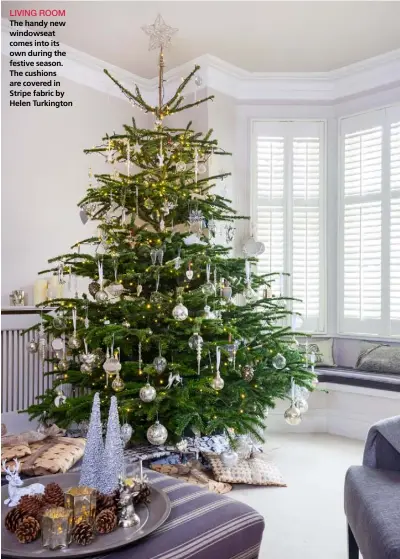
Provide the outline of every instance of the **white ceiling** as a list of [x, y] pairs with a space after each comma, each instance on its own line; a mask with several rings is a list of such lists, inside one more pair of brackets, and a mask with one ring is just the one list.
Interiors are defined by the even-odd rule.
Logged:
[[[400, 2], [370, 1], [303, 2], [269, 1], [213, 1], [191, 2], [88, 1], [84, 2], [51, 2], [51, 8], [65, 8], [67, 12], [67, 27], [56, 32], [60, 41], [74, 48], [146, 78], [154, 77], [157, 72], [155, 51], [148, 52], [148, 38], [141, 29], [142, 25], [152, 23], [159, 12], [168, 24], [179, 29], [166, 56], [167, 69], [175, 67], [204, 54], [208, 53], [246, 70], [258, 72], [311, 72], [328, 71], [400, 48]], [[42, 2], [2, 2], [2, 15], [7, 18], [9, 9], [44, 7]]]

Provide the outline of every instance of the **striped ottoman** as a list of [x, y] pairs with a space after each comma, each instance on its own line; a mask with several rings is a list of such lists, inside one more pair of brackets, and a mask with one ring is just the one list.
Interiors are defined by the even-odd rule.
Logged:
[[149, 470], [145, 471], [151, 483], [164, 490], [170, 498], [172, 507], [170, 516], [160, 528], [148, 537], [131, 546], [106, 556], [110, 559], [238, 559], [258, 559], [264, 524], [264, 518], [251, 507], [227, 497], [211, 493], [204, 489]]

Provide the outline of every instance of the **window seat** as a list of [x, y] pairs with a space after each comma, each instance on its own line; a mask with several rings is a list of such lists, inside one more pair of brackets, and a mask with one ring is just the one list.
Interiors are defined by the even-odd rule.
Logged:
[[361, 387], [400, 392], [400, 374], [386, 374], [362, 371], [354, 369], [350, 367], [318, 367], [316, 370], [319, 382], [330, 383]]

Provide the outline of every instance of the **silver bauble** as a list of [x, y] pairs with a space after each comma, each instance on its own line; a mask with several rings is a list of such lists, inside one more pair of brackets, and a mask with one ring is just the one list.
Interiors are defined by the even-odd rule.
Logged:
[[92, 368], [90, 364], [83, 362], [80, 367], [80, 371], [83, 373], [88, 373], [92, 371]]
[[105, 361], [106, 357], [106, 355], [104, 351], [100, 348], [97, 348], [92, 352], [95, 356], [95, 360], [94, 364], [95, 366], [99, 366]]
[[199, 163], [197, 167], [197, 170], [199, 174], [203, 174], [206, 173], [207, 169], [207, 166], [203, 163]]
[[186, 166], [185, 162], [181, 161], [179, 161], [176, 165], [176, 171], [179, 172], [184, 172], [186, 170]]
[[197, 350], [200, 345], [200, 348], [203, 344], [203, 338], [197, 333], [195, 333], [189, 338], [188, 343], [189, 347], [193, 350]]
[[107, 291], [112, 297], [116, 297], [121, 296], [124, 292], [125, 290], [123, 284], [115, 282], [107, 286]]
[[58, 330], [65, 330], [66, 328], [66, 323], [64, 319], [64, 318], [59, 315], [58, 315], [54, 317], [52, 324], [53, 327]]
[[157, 445], [162, 445], [167, 440], [168, 434], [167, 429], [157, 421], [147, 429], [147, 438], [150, 444]]
[[254, 370], [252, 366], [248, 364], [247, 364], [242, 367], [241, 374], [244, 381], [249, 382], [254, 378]]
[[307, 412], [309, 407], [307, 401], [304, 399], [299, 399], [295, 401], [295, 407], [299, 410], [300, 414], [303, 414]]
[[284, 416], [286, 422], [290, 425], [295, 426], [301, 423], [302, 418], [301, 417], [300, 411], [296, 408], [294, 404], [292, 403], [290, 407], [285, 411]]
[[287, 361], [286, 363], [286, 359], [281, 353], [277, 353], [273, 358], [272, 360], [272, 364], [275, 369], [280, 370], [286, 367]]
[[133, 429], [131, 425], [127, 423], [125, 423], [121, 426], [120, 431], [120, 433], [122, 441], [123, 441], [125, 445], [131, 438], [133, 433]]
[[82, 343], [81, 341], [75, 333], [69, 337], [68, 343], [68, 347], [71, 349], [78, 349], [80, 348]]
[[93, 353], [89, 352], [91, 353], [86, 353], [80, 354], [79, 358], [81, 363], [84, 363], [89, 365], [92, 366], [95, 364], [97, 356]]
[[32, 340], [28, 342], [27, 347], [27, 351], [32, 354], [37, 353], [38, 349], [38, 344], [36, 341]]
[[161, 293], [157, 291], [153, 292], [152, 292], [150, 296], [150, 302], [154, 304], [159, 304], [163, 302], [163, 297]]
[[179, 303], [173, 308], [172, 313], [173, 316], [176, 320], [181, 321], [185, 320], [188, 316], [188, 309], [181, 303]]
[[65, 403], [67, 399], [65, 395], [64, 395], [62, 391], [59, 391], [55, 399], [54, 400], [54, 405], [57, 407], [59, 407]]
[[153, 365], [157, 373], [160, 374], [164, 372], [167, 366], [167, 362], [166, 358], [162, 356], [157, 356], [153, 361]]
[[119, 375], [118, 374], [114, 380], [113, 380], [111, 385], [113, 390], [116, 392], [120, 392], [125, 389], [125, 385], [123, 381]]
[[194, 80], [196, 86], [199, 87], [202, 85], [203, 81], [202, 77], [199, 75], [197, 75]]
[[94, 298], [96, 294], [99, 290], [100, 289], [100, 285], [99, 282], [95, 281], [93, 281], [89, 284], [88, 288], [89, 292], [92, 296]]
[[68, 370], [69, 368], [69, 362], [64, 358], [57, 363], [57, 370], [63, 372]]
[[210, 281], [208, 281], [200, 287], [202, 292], [206, 297], [215, 295], [216, 291], [215, 285]]
[[109, 357], [104, 363], [103, 366], [104, 371], [109, 374], [114, 374], [118, 373], [121, 369], [121, 364], [117, 358], [113, 357]]
[[103, 289], [101, 289], [97, 291], [95, 297], [96, 302], [102, 303], [108, 300], [108, 296], [107, 292]]
[[239, 458], [237, 453], [233, 450], [232, 449], [228, 449], [221, 453], [220, 458], [223, 465], [228, 468], [234, 467], [237, 463]]
[[218, 391], [223, 389], [224, 385], [224, 381], [218, 373], [212, 380], [211, 383], [210, 382], [212, 388]]
[[224, 299], [228, 301], [231, 299], [232, 295], [232, 287], [228, 285], [229, 286], [223, 286], [221, 290], [221, 294]]
[[156, 397], [157, 393], [156, 394], [156, 389], [148, 383], [146, 383], [146, 385], [140, 389], [139, 395], [141, 400], [146, 403], [149, 403], [153, 401]]

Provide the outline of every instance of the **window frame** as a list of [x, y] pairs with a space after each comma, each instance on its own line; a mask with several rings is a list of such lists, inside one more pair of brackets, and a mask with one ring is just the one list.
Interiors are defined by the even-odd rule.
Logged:
[[[372, 338], [380, 341], [400, 339], [400, 320], [396, 326], [390, 316], [390, 268], [391, 236], [390, 227], [391, 199], [400, 199], [400, 191], [393, 195], [391, 191], [390, 174], [391, 169], [390, 148], [390, 138], [391, 124], [400, 120], [400, 103], [393, 103], [386, 106], [377, 107], [357, 113], [349, 114], [339, 117], [337, 131], [338, 158], [337, 162], [338, 182], [337, 229], [338, 242], [337, 253], [337, 293], [336, 336], [343, 338]], [[355, 325], [360, 323], [360, 319], [344, 318], [344, 238], [345, 198], [344, 188], [345, 154], [345, 138], [346, 134], [356, 133], [357, 127], [360, 132], [376, 126], [382, 126], [382, 146], [381, 193], [360, 196], [360, 202], [374, 199], [380, 202], [381, 206], [381, 317], [379, 321], [378, 333], [367, 331], [363, 332]], [[346, 326], [346, 322], [355, 324], [354, 330]], [[390, 218], [385, 220], [385, 215]], [[372, 325], [371, 320], [367, 322]]]
[[[327, 314], [327, 286], [328, 282], [327, 251], [327, 230], [326, 209], [328, 181], [327, 147], [328, 129], [328, 118], [252, 118], [250, 123], [250, 214], [251, 234], [257, 235], [257, 208], [258, 204], [257, 171], [257, 128], [264, 124], [274, 128], [274, 132], [267, 132], [271, 136], [284, 137], [286, 151], [287, 147], [287, 137], [292, 138], [304, 134], [301, 129], [309, 125], [319, 127], [320, 149], [320, 184], [318, 209], [319, 213], [319, 227], [320, 237], [319, 252], [320, 270], [319, 285], [320, 289], [319, 308], [319, 315], [316, 321], [318, 326], [313, 330], [304, 325], [302, 330], [322, 336], [327, 334], [328, 319]], [[284, 281], [284, 294], [291, 296], [293, 287], [292, 283], [293, 261], [292, 255], [293, 225], [293, 189], [292, 178], [288, 186], [284, 181], [283, 207], [285, 250], [284, 258], [285, 272], [291, 275]], [[284, 159], [284, 165], [286, 172], [289, 162]], [[292, 128], [290, 135], [284, 128]], [[295, 133], [297, 127], [299, 132]], [[293, 150], [293, 145], [289, 148]]]

